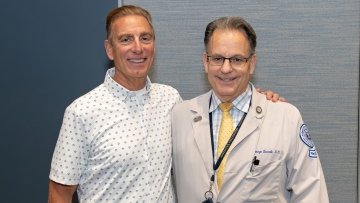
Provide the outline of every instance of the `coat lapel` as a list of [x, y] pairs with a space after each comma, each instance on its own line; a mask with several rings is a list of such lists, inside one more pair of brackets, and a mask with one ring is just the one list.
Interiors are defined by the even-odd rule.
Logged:
[[189, 106], [190, 110], [193, 114], [192, 123], [194, 134], [193, 134], [196, 144], [201, 155], [205, 166], [209, 175], [211, 176], [213, 172], [212, 165], [213, 167], [213, 158], [211, 146], [210, 130], [209, 117], [209, 110], [208, 105], [203, 105], [209, 103], [210, 95], [211, 95], [211, 91], [197, 98], [192, 100]]
[[259, 127], [265, 114], [266, 110], [266, 99], [260, 95], [261, 94], [257, 92], [253, 86], [253, 90], [252, 97], [252, 101], [247, 115], [239, 131], [230, 148], [228, 149], [231, 151], [243, 140], [253, 132]]

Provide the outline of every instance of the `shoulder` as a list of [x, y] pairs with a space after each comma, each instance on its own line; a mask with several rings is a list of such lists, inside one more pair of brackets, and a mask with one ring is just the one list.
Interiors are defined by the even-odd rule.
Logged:
[[179, 95], [179, 92], [173, 87], [168, 85], [156, 83], [152, 83], [151, 85], [151, 89], [157, 93], [162, 94], [175, 94]]
[[278, 111], [276, 112], [281, 112], [293, 115], [300, 115], [300, 112], [298, 108], [294, 105], [288, 102], [283, 102], [279, 101], [277, 102], [267, 101], [269, 110]]
[[302, 117], [300, 112], [298, 108], [292, 104], [288, 102], [284, 102], [278, 101], [279, 102], [266, 101], [267, 105], [266, 112], [266, 116], [268, 119], [275, 120], [273, 119], [278, 120], [295, 126], [299, 124], [302, 120]]
[[161, 91], [165, 93], [172, 93], [179, 94], [177, 90], [173, 87], [169, 85], [157, 83], [153, 83], [152, 82], [151, 87], [154, 91]]
[[163, 99], [167, 99], [178, 102], [181, 100], [181, 97], [178, 91], [173, 87], [168, 85], [156, 83], [152, 83], [151, 86], [151, 94], [154, 95], [155, 95]]
[[288, 102], [284, 102], [280, 101], [275, 102], [268, 100], [267, 100], [265, 95], [260, 93], [254, 90], [252, 98], [252, 104], [253, 102], [255, 106], [259, 106], [258, 105], [266, 108], [267, 110], [267, 111], [280, 113], [282, 112], [284, 113], [299, 114], [299, 111], [297, 107], [292, 104]]
[[286, 118], [288, 120], [293, 120], [295, 123], [300, 117], [301, 119], [301, 115], [300, 112], [297, 107], [292, 104], [288, 102], [284, 102], [280, 101], [275, 102], [267, 100], [265, 95], [262, 94], [257, 92], [253, 92], [252, 103], [252, 107], [254, 112], [257, 112], [255, 108], [261, 107], [263, 111], [266, 115], [266, 117], [277, 118], [283, 117], [282, 118], [282, 119]]
[[102, 102], [101, 101], [104, 97], [105, 99], [105, 94], [109, 94], [108, 93], [102, 84], [101, 84], [88, 92], [77, 98], [67, 106], [66, 111], [66, 112], [76, 114], [74, 115], [78, 115], [82, 113], [81, 112], [87, 109], [91, 109], [94, 103]]
[[186, 110], [191, 110], [195, 112], [204, 111], [205, 109], [208, 110], [209, 101], [211, 93], [212, 92], [208, 92], [204, 94], [203, 94], [189, 100], [185, 100], [180, 103], [177, 104], [174, 108], [174, 112], [178, 112], [180, 113], [185, 111]]

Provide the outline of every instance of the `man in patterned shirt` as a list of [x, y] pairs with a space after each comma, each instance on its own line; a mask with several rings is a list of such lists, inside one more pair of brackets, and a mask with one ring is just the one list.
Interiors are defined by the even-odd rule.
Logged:
[[71, 202], [72, 195], [77, 190], [80, 202], [175, 202], [170, 178], [171, 164], [170, 109], [181, 100], [179, 93], [172, 87], [160, 84], [151, 83], [147, 75], [153, 63], [155, 48], [155, 37], [150, 14], [144, 9], [133, 6], [124, 6], [111, 11], [108, 15], [106, 24], [107, 36], [105, 47], [108, 58], [114, 61], [114, 68], [107, 71], [104, 83], [78, 99], [67, 107], [52, 161], [50, 174], [49, 197], [49, 202]]
[[[173, 187], [171, 183], [171, 125], [170, 112], [174, 105], [180, 102], [181, 98], [177, 90], [167, 85], [152, 83], [147, 76], [154, 60], [155, 46], [155, 36], [149, 12], [139, 7], [128, 5], [115, 9], [108, 14], [106, 23], [107, 37], [105, 41], [105, 48], [108, 58], [114, 61], [114, 68], [108, 70], [103, 83], [88, 93], [77, 99], [67, 107], [51, 164], [49, 190], [49, 202], [71, 202], [73, 193], [77, 190], [80, 202], [175, 202]], [[269, 98], [273, 95], [276, 101], [279, 95], [269, 92]]]

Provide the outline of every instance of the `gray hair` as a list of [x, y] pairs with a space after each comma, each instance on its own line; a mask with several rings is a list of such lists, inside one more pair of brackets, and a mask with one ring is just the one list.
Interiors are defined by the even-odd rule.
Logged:
[[208, 45], [215, 30], [219, 29], [226, 30], [236, 30], [241, 32], [245, 32], [246, 35], [249, 42], [250, 46], [251, 53], [255, 53], [256, 43], [256, 34], [254, 30], [250, 24], [242, 18], [240, 17], [221, 17], [209, 23], [206, 28], [204, 37], [204, 41], [205, 49], [208, 50]]
[[153, 33], [154, 35], [154, 29], [152, 23], [152, 18], [150, 13], [145, 9], [141, 7], [133, 5], [125, 5], [118, 8], [116, 8], [109, 12], [106, 19], [106, 26], [107, 36], [108, 38], [111, 32], [111, 26], [112, 24], [117, 18], [129, 15], [136, 15], [143, 16], [148, 22], [150, 26]]

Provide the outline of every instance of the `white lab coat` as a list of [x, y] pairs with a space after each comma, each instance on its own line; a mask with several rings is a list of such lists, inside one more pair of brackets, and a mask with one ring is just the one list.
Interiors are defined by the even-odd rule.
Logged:
[[[274, 103], [266, 100], [265, 96], [253, 90], [251, 106], [242, 126], [228, 151], [229, 155], [226, 163], [222, 189], [219, 192], [216, 183], [212, 188], [214, 202], [234, 203], [245, 202], [273, 202], [280, 203], [284, 202], [325, 203], [329, 202], [326, 185], [320, 161], [313, 144], [304, 127], [302, 118], [297, 108], [287, 102], [278, 102]], [[173, 167], [175, 175], [176, 190], [179, 203], [199, 203], [205, 200], [204, 193], [209, 189], [213, 163], [210, 134], [209, 119], [209, 100], [211, 95], [211, 91], [203, 95], [175, 106], [172, 113], [173, 159]], [[254, 155], [259, 160], [259, 164], [250, 171]], [[300, 132], [301, 127], [303, 132]]]

